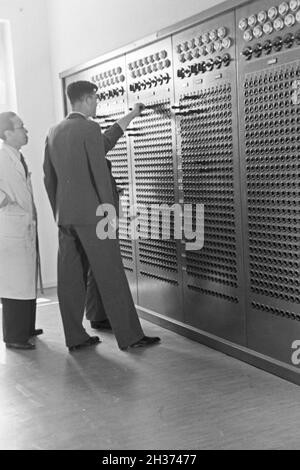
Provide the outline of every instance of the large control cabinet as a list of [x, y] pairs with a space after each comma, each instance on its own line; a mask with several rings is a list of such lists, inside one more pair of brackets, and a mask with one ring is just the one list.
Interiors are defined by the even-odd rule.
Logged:
[[[130, 109], [136, 102], [142, 102], [147, 106], [142, 116], [134, 121], [123, 137], [107, 156], [112, 162], [113, 174], [124, 189], [123, 204], [126, 215], [120, 229], [120, 244], [124, 265], [136, 304], [141, 313], [176, 330], [197, 338], [213, 346], [299, 383], [299, 368], [292, 361], [294, 341], [300, 340], [300, 61], [300, 0], [275, 4], [272, 0], [239, 3], [231, 1], [155, 36], [62, 74], [63, 91], [70, 82], [83, 79], [92, 81], [98, 85], [100, 99], [97, 119], [103, 131]], [[169, 239], [163, 239], [165, 219], [155, 212], [161, 204], [180, 207], [199, 204], [204, 206], [204, 246], [197, 250], [188, 250], [186, 238], [175, 239], [174, 216], [171, 212], [171, 231]], [[131, 222], [129, 210], [134, 205], [142, 221], [142, 239], [132, 240], [125, 235]], [[192, 227], [197, 227], [197, 213], [193, 210], [185, 216]], [[66, 113], [69, 108], [64, 96]]]

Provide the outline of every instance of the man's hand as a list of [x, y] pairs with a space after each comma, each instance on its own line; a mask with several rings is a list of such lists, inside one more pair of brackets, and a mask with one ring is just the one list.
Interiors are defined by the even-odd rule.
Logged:
[[142, 103], [136, 103], [133, 108], [133, 111], [132, 111], [134, 115], [134, 117], [137, 117], [141, 115], [141, 114], [145, 109], [145, 105]]
[[121, 128], [124, 132], [125, 131], [133, 119], [141, 115], [145, 108], [145, 105], [141, 103], [137, 103], [131, 111], [118, 121], [117, 122], [117, 123]]

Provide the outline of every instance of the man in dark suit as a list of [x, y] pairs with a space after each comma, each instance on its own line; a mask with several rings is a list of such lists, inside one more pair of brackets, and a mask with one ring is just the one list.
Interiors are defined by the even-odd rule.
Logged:
[[95, 116], [97, 107], [97, 88], [93, 83], [81, 81], [70, 84], [67, 91], [72, 107], [72, 113], [58, 125], [51, 129], [46, 140], [44, 168], [45, 184], [54, 215], [59, 227], [58, 284], [58, 295], [67, 346], [71, 351], [99, 343], [99, 337], [89, 337], [82, 324], [85, 304], [88, 268], [91, 268], [105, 310], [121, 350], [131, 347], [144, 347], [158, 343], [160, 339], [156, 337], [149, 337], [144, 335], [132, 298], [122, 262], [118, 238], [98, 239], [96, 229], [99, 218], [96, 214], [99, 205], [106, 204], [115, 207], [115, 197], [109, 170], [105, 157], [108, 151], [112, 149], [132, 120], [141, 114], [145, 106], [137, 104], [132, 111], [121, 119], [102, 134], [99, 125], [89, 119]]

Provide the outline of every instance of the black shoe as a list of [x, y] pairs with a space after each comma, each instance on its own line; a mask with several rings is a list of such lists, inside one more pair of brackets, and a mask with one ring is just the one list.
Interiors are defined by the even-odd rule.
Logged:
[[156, 344], [160, 342], [162, 340], [158, 337], [152, 337], [144, 336], [144, 337], [135, 343], [130, 346], [130, 348], [139, 348], [151, 346]]
[[91, 328], [95, 329], [96, 330], [112, 330], [111, 324], [110, 323], [108, 319], [101, 321], [91, 321]]
[[36, 347], [32, 343], [28, 342], [24, 343], [6, 343], [6, 347], [10, 349], [27, 350], [34, 350]]
[[43, 330], [44, 329], [36, 329], [31, 333], [31, 337], [42, 335], [44, 333]]
[[90, 337], [89, 339], [82, 343], [77, 345], [72, 346], [68, 348], [70, 352], [71, 352], [84, 348], [95, 345], [99, 344], [101, 342], [99, 338], [100, 337], [95, 336], [94, 337]]

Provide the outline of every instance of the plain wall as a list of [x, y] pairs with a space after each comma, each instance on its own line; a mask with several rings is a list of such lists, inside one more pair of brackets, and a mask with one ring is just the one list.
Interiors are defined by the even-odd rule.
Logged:
[[46, 4], [46, 0], [0, 0], [0, 19], [9, 20], [11, 27], [12, 49], [14, 63], [17, 100], [17, 109], [12, 110], [18, 112], [29, 132], [29, 144], [21, 150], [28, 162], [32, 175], [35, 198], [39, 216], [39, 230], [43, 275], [45, 285], [56, 285], [56, 272], [57, 232], [44, 187], [42, 169], [44, 144], [47, 131], [54, 121], [54, 108], [52, 78], [50, 64], [50, 56], [48, 22]]
[[59, 73], [74, 66], [91, 60], [103, 54], [114, 50], [143, 38], [207, 9], [223, 2], [224, 0], [173, 0], [115, 0], [111, 2], [103, 0], [47, 0], [48, 4], [53, 81], [56, 117], [60, 119], [63, 115], [61, 88], [59, 80]]

